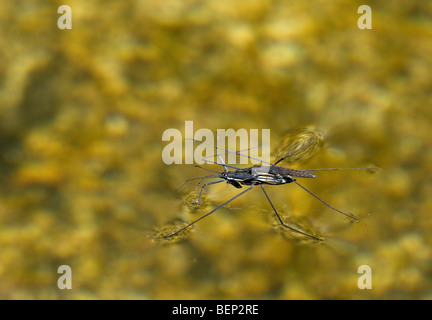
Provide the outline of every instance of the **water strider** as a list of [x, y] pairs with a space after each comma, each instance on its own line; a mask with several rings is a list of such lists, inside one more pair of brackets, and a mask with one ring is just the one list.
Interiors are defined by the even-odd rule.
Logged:
[[[213, 172], [214, 174], [198, 178], [188, 179], [178, 189], [188, 182], [194, 180], [200, 180], [199, 184], [206, 179], [217, 179], [217, 180], [205, 183], [202, 186], [196, 204], [200, 203], [203, 191], [206, 186], [223, 182], [230, 184], [239, 189], [243, 186], [248, 186], [246, 189], [199, 218], [191, 222], [174, 232], [160, 236], [165, 239], [169, 239], [179, 234], [198, 222], [252, 189], [256, 186], [260, 187], [282, 226], [296, 233], [306, 236], [311, 239], [317, 241], [321, 241], [322, 239], [314, 235], [305, 232], [288, 225], [281, 218], [265, 190], [264, 185], [282, 185], [292, 183], [297, 185], [331, 209], [350, 218], [354, 221], [358, 221], [358, 218], [335, 208], [320, 198], [300, 184], [295, 178], [314, 178], [317, 176], [311, 171], [329, 171], [352, 170], [370, 170], [375, 171], [379, 168], [334, 168], [312, 169], [299, 170], [282, 167], [277, 164], [299, 152], [311, 145], [307, 143], [287, 154], [286, 154], [274, 163], [268, 163], [263, 161], [261, 165], [256, 165], [245, 168], [241, 168], [229, 165], [224, 163], [219, 153], [215, 152], [220, 162], [215, 162], [206, 159], [210, 157], [202, 158], [207, 162], [220, 165], [225, 169], [221, 172], [216, 171], [205, 168], [202, 169]], [[241, 154], [240, 151], [235, 152], [219, 148], [214, 146], [216, 149], [220, 149], [224, 152], [233, 153], [255, 160], [257, 159]]]

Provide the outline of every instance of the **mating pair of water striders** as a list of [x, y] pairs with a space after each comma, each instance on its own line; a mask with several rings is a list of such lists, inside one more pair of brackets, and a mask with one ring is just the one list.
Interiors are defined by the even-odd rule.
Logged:
[[[198, 166], [200, 168], [215, 173], [202, 177], [189, 179], [184, 182], [178, 189], [188, 182], [195, 180], [200, 180], [197, 187], [206, 179], [218, 179], [203, 184], [197, 199], [194, 203], [199, 204], [205, 187], [216, 183], [226, 182], [239, 189], [243, 186], [249, 186], [238, 194], [197, 219], [187, 224], [176, 231], [162, 235], [161, 238], [167, 240], [176, 236], [192, 226], [199, 221], [212, 214], [229, 203], [252, 189], [256, 186], [260, 187], [274, 212], [281, 225], [295, 233], [300, 234], [315, 241], [320, 241], [324, 239], [293, 227], [284, 222], [271, 201], [263, 185], [282, 185], [290, 183], [294, 183], [331, 209], [349, 218], [354, 221], [358, 221], [358, 218], [333, 207], [300, 184], [295, 178], [314, 178], [317, 176], [312, 171], [330, 171], [353, 170], [363, 170], [376, 171], [380, 168], [328, 168], [299, 170], [283, 167], [278, 164], [287, 159], [292, 158], [296, 158], [300, 154], [306, 152], [308, 148], [314, 147], [314, 137], [312, 137], [304, 143], [291, 145], [287, 152], [274, 163], [262, 161], [260, 165], [256, 165], [245, 168], [241, 168], [226, 164], [221, 157], [219, 152], [228, 153], [233, 153], [239, 156], [246, 157], [254, 160], [258, 160], [242, 154], [238, 151], [230, 151], [219, 147], [215, 145], [217, 161], [208, 160], [209, 156], [202, 159], [206, 162], [222, 166], [224, 170], [221, 172]], [[197, 142], [206, 143], [201, 141]]]

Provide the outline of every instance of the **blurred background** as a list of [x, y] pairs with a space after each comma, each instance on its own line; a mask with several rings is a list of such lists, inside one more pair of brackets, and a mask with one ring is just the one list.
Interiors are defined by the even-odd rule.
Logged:
[[[0, 3], [0, 263], [0, 299], [414, 299], [431, 299], [432, 187], [430, 182], [432, 153], [430, 137], [432, 85], [432, 2], [406, 0], [369, 3], [363, 1], [205, 0], [49, 1], [4, 1]], [[293, 184], [266, 188], [267, 192], [281, 215], [296, 225], [321, 234], [326, 240], [320, 243], [300, 241], [277, 226], [273, 212], [260, 189], [254, 189], [196, 225], [184, 240], [166, 244], [155, 241], [151, 235], [179, 219], [195, 219], [241, 191], [225, 184], [208, 187], [203, 207], [191, 210], [189, 205], [194, 182], [176, 190], [185, 180], [207, 174], [192, 165], [166, 165], [162, 160], [162, 132], [173, 127], [183, 132], [186, 119], [194, 121], [194, 129], [270, 129], [273, 151], [279, 147], [292, 129], [309, 127], [321, 131], [326, 139], [323, 148], [307, 163], [292, 164], [293, 168], [358, 167], [377, 165], [383, 170], [376, 174], [363, 171], [321, 172], [316, 179], [302, 180], [304, 186], [338, 209], [357, 215], [361, 221], [353, 224]], [[72, 30], [59, 30], [57, 8], [64, 3], [72, 8]], [[372, 7], [372, 30], [359, 30], [357, 7], [366, 4]], [[68, 264], [72, 270], [72, 290], [59, 290], [57, 267]], [[360, 265], [372, 267], [372, 289], [359, 290]]]

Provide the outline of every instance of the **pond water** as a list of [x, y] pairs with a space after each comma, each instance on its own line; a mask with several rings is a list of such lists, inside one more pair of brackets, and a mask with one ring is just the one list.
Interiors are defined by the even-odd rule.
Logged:
[[[56, 23], [60, 16], [54, 3], [32, 0], [22, 4], [12, 1], [0, 2], [1, 47], [0, 92], [0, 248], [0, 298], [7, 299], [377, 299], [431, 299], [432, 190], [430, 181], [432, 154], [430, 121], [431, 117], [432, 8], [428, 2], [403, 0], [372, 5], [372, 29], [360, 30], [357, 24], [359, 3], [351, 1], [239, 1], [74, 1], [72, 5], [72, 29], [59, 30]], [[162, 160], [163, 132], [171, 127], [184, 133], [185, 121], [193, 121], [194, 129], [270, 129], [273, 156], [292, 145], [289, 139], [291, 130], [315, 130], [322, 135], [323, 145], [293, 162], [283, 164], [294, 169], [380, 167], [381, 171], [322, 171], [313, 179], [297, 179], [302, 185], [329, 204], [360, 219], [356, 224], [328, 207], [294, 184], [266, 187], [269, 197], [283, 219], [298, 228], [324, 237], [324, 242], [306, 241], [281, 228], [262, 190], [257, 187], [193, 226], [186, 236], [166, 244], [154, 240], [153, 235], [200, 217], [242, 191], [224, 183], [206, 187], [201, 206], [190, 206], [195, 197], [193, 181], [177, 190], [185, 180], [210, 174], [191, 164], [166, 165]], [[59, 266], [69, 265], [73, 273], [71, 291], [57, 288]], [[372, 273], [372, 289], [359, 289], [363, 267], [368, 265]], [[204, 165], [207, 169], [222, 170], [216, 165]]]

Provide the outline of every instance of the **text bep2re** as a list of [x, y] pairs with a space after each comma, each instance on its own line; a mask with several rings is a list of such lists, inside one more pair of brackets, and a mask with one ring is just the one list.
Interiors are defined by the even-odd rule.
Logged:
[[230, 314], [243, 315], [248, 314], [257, 315], [258, 313], [258, 305], [232, 305], [229, 304], [225, 305], [217, 305], [216, 312], [217, 310], [217, 314], [223, 314], [227, 315]]

